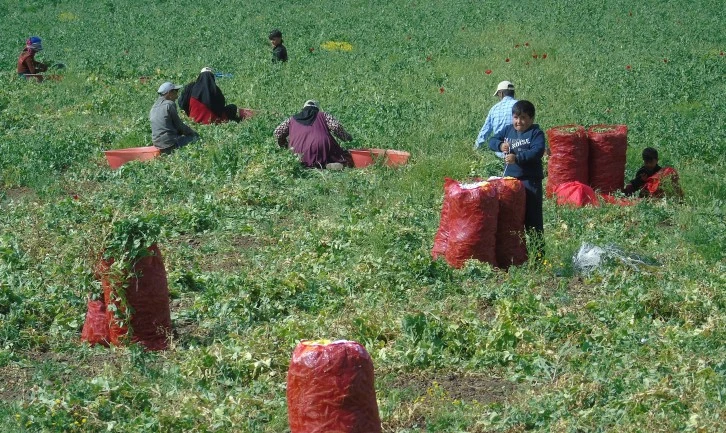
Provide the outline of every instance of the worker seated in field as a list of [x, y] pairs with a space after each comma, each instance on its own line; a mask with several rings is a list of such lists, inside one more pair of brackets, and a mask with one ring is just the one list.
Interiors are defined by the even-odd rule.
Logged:
[[[662, 197], [669, 195], [679, 197], [683, 197], [683, 192], [679, 184], [678, 175], [675, 169], [669, 167], [663, 168], [659, 165], [658, 156], [658, 150], [648, 147], [642, 151], [643, 166], [637, 171], [635, 176], [625, 187], [622, 192], [626, 195], [633, 195], [638, 193], [640, 197]], [[662, 181], [669, 178], [670, 183]]]
[[169, 82], [164, 82], [159, 88], [157, 92], [159, 96], [150, 111], [149, 116], [151, 124], [152, 138], [152, 142], [154, 146], [160, 149], [162, 153], [169, 153], [178, 148], [199, 140], [197, 132], [192, 129], [181, 121], [177, 111], [175, 102], [178, 96], [178, 90], [182, 87]]
[[347, 151], [341, 148], [333, 136], [333, 134], [343, 141], [351, 141], [352, 137], [335, 117], [320, 110], [318, 102], [313, 100], [307, 100], [301, 111], [282, 122], [274, 131], [274, 136], [281, 147], [288, 147], [294, 152], [300, 156], [303, 165], [314, 168], [341, 169], [345, 166], [352, 167], [352, 159]]
[[26, 40], [26, 45], [18, 58], [17, 67], [17, 71], [18, 75], [24, 78], [35, 77], [42, 77], [38, 73], [47, 71], [48, 67], [46, 64], [39, 62], [35, 59], [35, 54], [43, 49], [41, 37], [36, 36], [32, 36]]
[[214, 71], [210, 67], [205, 67], [201, 71], [196, 81], [188, 84], [182, 93], [179, 105], [186, 114], [197, 123], [203, 124], [218, 123], [229, 121], [240, 121], [237, 107], [233, 104], [227, 105], [224, 95], [216, 83]]

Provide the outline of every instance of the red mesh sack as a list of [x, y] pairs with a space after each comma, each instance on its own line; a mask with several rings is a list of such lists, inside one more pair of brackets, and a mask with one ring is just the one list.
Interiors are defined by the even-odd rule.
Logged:
[[106, 316], [105, 304], [101, 301], [97, 301], [89, 300], [87, 304], [87, 311], [85, 320], [81, 335], [81, 341], [87, 342], [91, 345], [100, 344], [106, 346], [109, 344], [109, 325]]
[[287, 398], [290, 433], [381, 433], [381, 423], [378, 411], [374, 385], [374, 374], [372, 360], [364, 347], [353, 341], [318, 342], [312, 341], [303, 341], [294, 349], [287, 376]]
[[621, 189], [624, 184], [627, 146], [627, 125], [593, 125], [587, 131], [589, 143], [589, 185], [595, 190], [605, 194], [610, 194]]
[[526, 194], [524, 186], [520, 180], [509, 177], [494, 180], [497, 189], [499, 204], [496, 237], [496, 245], [495, 249], [498, 266], [505, 269], [512, 265], [519, 266], [527, 261], [527, 251], [525, 233]]
[[[125, 290], [126, 303], [130, 306], [132, 311], [130, 319], [131, 341], [139, 343], [149, 350], [163, 350], [167, 348], [168, 343], [167, 339], [171, 332], [171, 324], [167, 278], [165, 269], [160, 251], [155, 244], [148, 248], [151, 255], [141, 258], [132, 269], [133, 275], [128, 278]], [[112, 281], [109, 271], [114, 260], [101, 260], [98, 267], [105, 299], [107, 320], [109, 324], [109, 341], [115, 345], [122, 345], [128, 333], [129, 324], [121, 322], [117, 316], [124, 316], [124, 307], [118, 299], [118, 289], [122, 286]], [[116, 308], [109, 308], [112, 304]]]
[[469, 259], [475, 259], [489, 263], [493, 266], [497, 266], [495, 249], [496, 241], [496, 231], [499, 206], [495, 184], [488, 182], [479, 182], [468, 184], [462, 184], [446, 178], [444, 204], [449, 207], [448, 212], [448, 234], [444, 256], [449, 265], [456, 268], [463, 266], [464, 262]]
[[589, 144], [584, 127], [577, 125], [565, 125], [551, 128], [546, 130], [547, 140], [549, 144], [550, 154], [547, 165], [547, 172], [546, 195], [550, 198], [558, 185], [571, 181], [577, 181], [587, 184], [589, 180]]
[[434, 244], [431, 253], [434, 260], [438, 259], [440, 256], [444, 256], [448, 246], [449, 230], [450, 201], [446, 199], [449, 190], [458, 183], [452, 179], [446, 178], [444, 187], [445, 191], [445, 197], [442, 206], [440, 218], [440, 224], [434, 239]]
[[637, 204], [637, 200], [617, 197], [607, 194], [599, 195], [605, 203], [611, 204], [623, 207], [626, 206], [631, 206]]
[[575, 181], [564, 183], [557, 187], [554, 193], [556, 197], [557, 205], [571, 205], [575, 207], [583, 207], [587, 205], [591, 205], [595, 207], [599, 207], [600, 203], [597, 195], [590, 186]]
[[679, 183], [679, 179], [677, 171], [671, 167], [665, 167], [660, 170], [648, 178], [644, 186], [641, 191], [641, 195], [643, 195], [660, 198], [662, 197], [671, 196], [682, 197], [683, 193]]

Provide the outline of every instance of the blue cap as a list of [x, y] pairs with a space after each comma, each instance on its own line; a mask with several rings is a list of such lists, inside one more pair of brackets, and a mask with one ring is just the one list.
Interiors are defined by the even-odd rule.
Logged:
[[36, 36], [30, 36], [26, 41], [26, 47], [27, 47], [35, 51], [40, 51], [43, 49], [42, 46], [42, 41], [40, 37]]

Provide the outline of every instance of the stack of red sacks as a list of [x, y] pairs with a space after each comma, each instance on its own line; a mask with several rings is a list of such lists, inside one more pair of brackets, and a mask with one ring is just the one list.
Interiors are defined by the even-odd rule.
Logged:
[[551, 154], [548, 163], [548, 175], [546, 189], [547, 196], [557, 196], [557, 204], [567, 204], [580, 207], [588, 204], [598, 206], [597, 191], [605, 202], [623, 206], [633, 204], [630, 200], [619, 199], [610, 195], [623, 187], [626, 161], [627, 141], [627, 125], [594, 125], [587, 129], [578, 125], [566, 125], [551, 128], [546, 131]]
[[435, 236], [432, 252], [432, 258], [443, 257], [452, 267], [461, 268], [466, 260], [473, 259], [488, 263], [495, 267], [507, 268], [512, 265], [520, 265], [527, 261], [527, 252], [524, 234], [524, 223], [526, 199], [524, 187], [519, 180], [512, 178], [491, 178], [487, 181], [476, 181], [465, 185], [448, 178], [445, 181], [445, 194], [441, 214], [440, 226]]

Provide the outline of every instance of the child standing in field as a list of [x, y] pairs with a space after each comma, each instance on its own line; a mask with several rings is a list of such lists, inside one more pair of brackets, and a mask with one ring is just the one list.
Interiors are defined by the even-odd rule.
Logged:
[[26, 40], [26, 45], [18, 58], [17, 67], [17, 72], [21, 77], [28, 78], [28, 75], [33, 75], [39, 72], [45, 72], [48, 68], [46, 64], [36, 61], [35, 58], [36, 53], [42, 50], [42, 41], [40, 37], [36, 36], [32, 36]]
[[273, 63], [278, 62], [287, 62], [288, 58], [287, 52], [285, 46], [283, 45], [282, 34], [280, 30], [275, 29], [269, 33], [269, 39], [273, 47], [272, 55], [272, 59]]
[[489, 146], [492, 151], [505, 153], [505, 175], [519, 179], [524, 185], [526, 192], [525, 228], [529, 231], [531, 238], [530, 244], [534, 245], [537, 251], [537, 260], [542, 260], [544, 255], [543, 216], [543, 193], [542, 189], [543, 171], [542, 159], [545, 152], [545, 136], [539, 125], [534, 124], [535, 108], [531, 102], [522, 100], [515, 103], [512, 108], [512, 124], [506, 126], [489, 140]]

